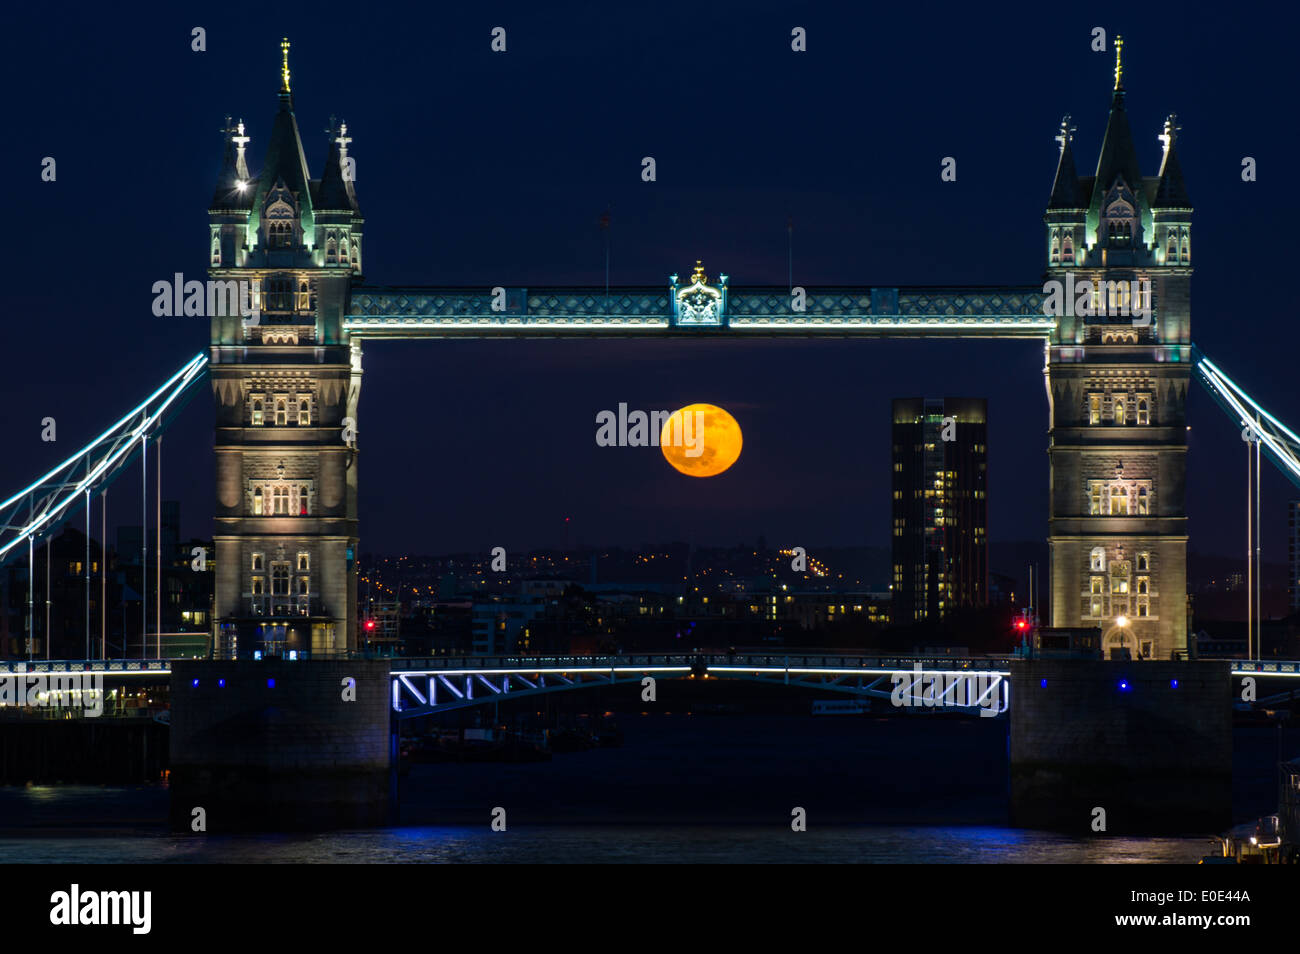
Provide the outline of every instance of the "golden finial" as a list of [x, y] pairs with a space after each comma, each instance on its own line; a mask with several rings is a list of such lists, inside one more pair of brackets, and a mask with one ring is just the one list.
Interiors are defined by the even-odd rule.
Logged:
[[1123, 89], [1122, 80], [1122, 52], [1123, 40], [1122, 35], [1117, 35], [1115, 42], [1116, 57], [1115, 76], [1115, 90], [1119, 91]]
[[282, 57], [282, 83], [281, 92], [290, 92], [290, 73], [288, 60], [290, 44], [287, 38], [283, 38], [281, 43]]
[[695, 268], [692, 275], [692, 283], [704, 284], [707, 282], [707, 278], [702, 267], [701, 261], [697, 260]]

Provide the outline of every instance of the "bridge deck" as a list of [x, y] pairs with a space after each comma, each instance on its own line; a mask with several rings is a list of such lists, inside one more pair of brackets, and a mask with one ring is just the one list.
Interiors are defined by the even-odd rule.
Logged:
[[378, 287], [356, 288], [344, 324], [348, 333], [364, 338], [617, 335], [640, 336], [734, 332], [743, 337], [805, 335], [858, 336], [1043, 338], [1055, 328], [1055, 319], [1043, 313], [1044, 296], [1040, 287], [830, 287], [806, 289], [805, 311], [796, 311], [790, 289], [783, 287], [728, 288], [721, 316], [715, 321], [680, 323], [675, 319], [672, 293], [668, 287], [588, 287], [542, 288], [504, 287], [504, 310], [493, 311], [493, 290], [482, 288]]

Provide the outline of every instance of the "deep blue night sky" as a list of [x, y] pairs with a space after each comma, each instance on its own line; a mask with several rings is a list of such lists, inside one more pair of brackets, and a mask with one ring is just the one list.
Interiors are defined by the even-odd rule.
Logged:
[[[1114, 54], [1090, 51], [1091, 27], [1124, 34], [1129, 114], [1146, 176], [1158, 172], [1160, 126], [1170, 110], [1180, 117], [1179, 153], [1194, 206], [1193, 340], [1282, 420], [1300, 426], [1290, 265], [1297, 133], [1289, 113], [1292, 24], [1224, 12], [1212, 21], [1129, 4], [1118, 14], [1029, 5], [1023, 15], [982, 5], [958, 14], [923, 4], [808, 10], [797, 4], [749, 4], [718, 12], [694, 4], [412, 5], [397, 13], [353, 3], [180, 13], [174, 7], [52, 15], [49, 7], [19, 9], [4, 38], [7, 211], [1, 495], [19, 488], [97, 433], [208, 342], [206, 320], [153, 317], [151, 283], [177, 272], [204, 277], [208, 203], [221, 160], [224, 116], [245, 119], [256, 174], [276, 107], [280, 36], [290, 36], [296, 111], [313, 177], [321, 174], [331, 113], [348, 121], [365, 230], [366, 281], [376, 283], [487, 285], [599, 284], [604, 278], [599, 215], [612, 202], [612, 283], [658, 285], [702, 259], [711, 278], [725, 270], [734, 285], [786, 283], [786, 215], [793, 218], [796, 284], [1026, 284], [1042, 281], [1044, 209], [1055, 168], [1060, 116], [1073, 114], [1080, 173], [1092, 173], [1109, 105]], [[990, 526], [992, 540], [1043, 539], [1047, 514], [1046, 406], [1040, 346], [1028, 343], [618, 341], [375, 342], [367, 346], [361, 406], [362, 549], [396, 553], [559, 544], [563, 517], [572, 516], [572, 540], [599, 544], [684, 539], [698, 543], [889, 544], [889, 398], [975, 394], [990, 398]], [[704, 482], [678, 475], [651, 449], [595, 447], [595, 413], [623, 402], [652, 409], [705, 400], [729, 408], [745, 429], [745, 453], [727, 475]], [[1235, 428], [1199, 389], [1190, 398], [1189, 506], [1193, 550], [1238, 554], [1242, 543], [1244, 448]], [[211, 534], [211, 395], [205, 391], [191, 403], [164, 441], [165, 496], [182, 499], [186, 533]], [[1288, 484], [1271, 469], [1265, 475], [1265, 559], [1281, 560]], [[113, 522], [139, 522], [135, 478], [115, 488]], [[508, 53], [489, 51], [491, 27], [507, 28]], [[808, 29], [808, 53], [790, 52], [791, 27]], [[940, 182], [941, 157], [957, 157], [958, 182]], [[58, 444], [40, 442], [42, 417], [57, 418]], [[1258, 182], [1240, 181], [1242, 156], [1258, 159]], [[640, 181], [641, 157], [657, 158], [658, 182]], [[43, 156], [57, 158], [57, 183], [39, 180]], [[191, 27], [207, 28], [207, 52], [190, 51]]]

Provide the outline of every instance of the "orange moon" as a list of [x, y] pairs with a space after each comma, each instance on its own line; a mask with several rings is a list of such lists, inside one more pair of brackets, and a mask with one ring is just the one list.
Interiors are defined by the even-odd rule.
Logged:
[[[667, 462], [681, 473], [694, 477], [708, 477], [720, 474], [730, 468], [740, 456], [742, 445], [742, 431], [736, 419], [725, 410], [712, 404], [696, 403], [675, 411], [664, 425], [660, 437], [660, 448]], [[702, 422], [702, 429], [697, 429], [697, 422]]]

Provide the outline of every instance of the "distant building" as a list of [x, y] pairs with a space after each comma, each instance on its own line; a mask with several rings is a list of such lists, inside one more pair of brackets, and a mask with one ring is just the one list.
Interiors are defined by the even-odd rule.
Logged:
[[545, 613], [547, 603], [539, 597], [475, 597], [471, 613], [472, 643], [474, 655], [502, 655], [528, 651], [530, 647], [528, 624]]
[[943, 618], [955, 609], [985, 607], [988, 591], [987, 536], [987, 400], [978, 398], [905, 399], [892, 402], [893, 481], [892, 485], [893, 621], [896, 625]]

